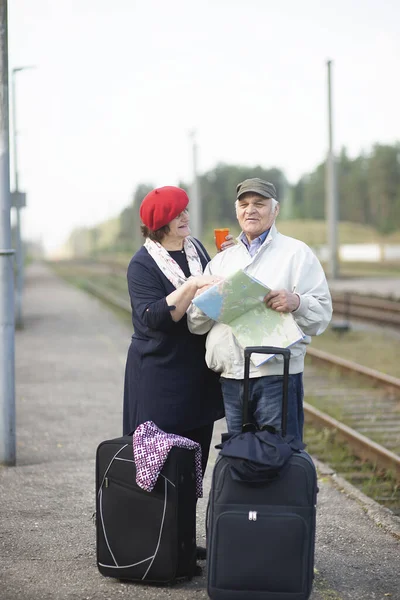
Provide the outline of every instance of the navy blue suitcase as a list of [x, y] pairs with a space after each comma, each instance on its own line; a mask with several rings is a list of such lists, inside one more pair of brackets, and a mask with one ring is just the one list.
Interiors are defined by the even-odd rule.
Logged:
[[[213, 472], [207, 523], [207, 539], [208, 557], [207, 562], [208, 594], [212, 600], [308, 600], [313, 584], [317, 483], [316, 469], [310, 456], [303, 450], [293, 454], [277, 479], [255, 485], [232, 478], [230, 464], [226, 457], [219, 455]], [[245, 351], [245, 364], [243, 410], [243, 423], [247, 424], [248, 398], [248, 383], [250, 356], [253, 352], [268, 354], [282, 354], [284, 359], [282, 433], [286, 433], [288, 384], [290, 350], [271, 347], [247, 347]]]

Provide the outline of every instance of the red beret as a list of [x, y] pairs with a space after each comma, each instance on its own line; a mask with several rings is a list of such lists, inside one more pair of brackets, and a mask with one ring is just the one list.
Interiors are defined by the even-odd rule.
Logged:
[[186, 208], [189, 201], [187, 194], [183, 189], [172, 186], [164, 186], [153, 190], [146, 195], [141, 204], [140, 209], [140, 217], [145, 226], [154, 231], [168, 224]]

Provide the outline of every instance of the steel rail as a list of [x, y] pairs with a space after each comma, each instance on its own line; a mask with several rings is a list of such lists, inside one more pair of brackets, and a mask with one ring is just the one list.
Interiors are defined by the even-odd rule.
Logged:
[[313, 422], [320, 427], [324, 426], [336, 432], [336, 436], [349, 444], [356, 454], [358, 456], [363, 459], [368, 460], [382, 468], [392, 472], [397, 481], [400, 481], [400, 457], [369, 438], [359, 433], [355, 430], [340, 422], [305, 402], [304, 403], [304, 409], [306, 416], [308, 422]]
[[307, 347], [307, 356], [309, 356], [338, 367], [354, 373], [360, 374], [369, 378], [377, 381], [382, 384], [400, 391], [400, 379], [393, 376], [382, 373], [354, 362], [328, 353], [311, 347]]
[[389, 300], [385, 298], [380, 298], [363, 295], [352, 292], [331, 292], [332, 301], [342, 304], [346, 304], [365, 307], [374, 309], [391, 311], [395, 313], [400, 313], [400, 301], [393, 300]]
[[332, 298], [334, 315], [337, 314], [344, 316], [348, 322], [351, 319], [363, 320], [369, 322], [396, 326], [400, 328], [400, 302], [386, 299], [360, 295], [355, 293], [345, 292], [338, 293], [332, 292]]
[[345, 304], [340, 303], [340, 304], [333, 302], [333, 311], [334, 315], [339, 315], [345, 316], [347, 321], [354, 319], [376, 323], [397, 326], [395, 327], [400, 327], [400, 313], [391, 312], [384, 309], [381, 310], [369, 308], [357, 307], [352, 310], [347, 308]]

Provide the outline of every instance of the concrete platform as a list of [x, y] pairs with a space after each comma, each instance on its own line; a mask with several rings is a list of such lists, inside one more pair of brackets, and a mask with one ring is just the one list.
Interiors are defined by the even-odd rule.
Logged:
[[[105, 578], [98, 573], [95, 560], [95, 526], [92, 518], [95, 508], [95, 452], [99, 441], [121, 435], [122, 395], [125, 358], [131, 335], [131, 329], [98, 301], [57, 278], [45, 265], [34, 265], [27, 269], [24, 302], [25, 328], [16, 335], [17, 467], [0, 469], [0, 600], [165, 600], [207, 599], [205, 575], [174, 587], [149, 587], [123, 583]], [[316, 555], [316, 580], [310, 600], [400, 600], [400, 522], [387, 511], [366, 498], [320, 464]], [[198, 541], [205, 543], [204, 520], [212, 468], [216, 455], [213, 450], [205, 481], [205, 496], [198, 504]], [[219, 421], [215, 429], [215, 443], [224, 429], [224, 421]]]

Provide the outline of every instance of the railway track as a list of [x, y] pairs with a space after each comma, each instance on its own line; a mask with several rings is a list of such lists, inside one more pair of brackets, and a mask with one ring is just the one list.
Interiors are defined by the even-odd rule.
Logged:
[[[329, 354], [311, 348], [307, 352], [307, 366], [304, 379], [307, 402], [305, 404], [305, 439], [308, 451], [314, 456], [324, 462], [368, 495], [400, 515], [400, 379], [395, 378]], [[79, 283], [86, 290], [126, 314], [130, 314], [130, 304], [127, 297], [125, 277], [119, 271], [108, 266], [102, 270], [103, 278], [90, 278], [85, 266], [85, 277]], [[108, 282], [104, 283], [104, 272], [108, 273]]]
[[[354, 292], [332, 292], [332, 297], [334, 317], [341, 317], [343, 326], [353, 320], [360, 321], [366, 321], [384, 326], [389, 326], [400, 330], [400, 301], [399, 301], [359, 294]], [[63, 261], [77, 269], [99, 273], [126, 276], [126, 266], [112, 260], [99, 262], [92, 260], [81, 261], [75, 260]]]
[[339, 315], [343, 318], [345, 323], [349, 323], [353, 319], [366, 321], [380, 325], [391, 326], [400, 329], [400, 302], [386, 299], [367, 296], [350, 292], [332, 292], [332, 298], [334, 314], [335, 316]]
[[400, 515], [400, 380], [398, 388], [388, 387], [375, 379], [370, 380], [366, 374], [355, 373], [344, 375], [335, 364], [335, 356], [331, 364], [326, 357], [324, 369], [320, 366], [320, 361], [308, 356], [304, 377], [305, 394], [307, 399], [304, 406], [305, 412], [305, 430], [304, 435], [308, 451], [369, 496], [392, 510], [395, 514]]

